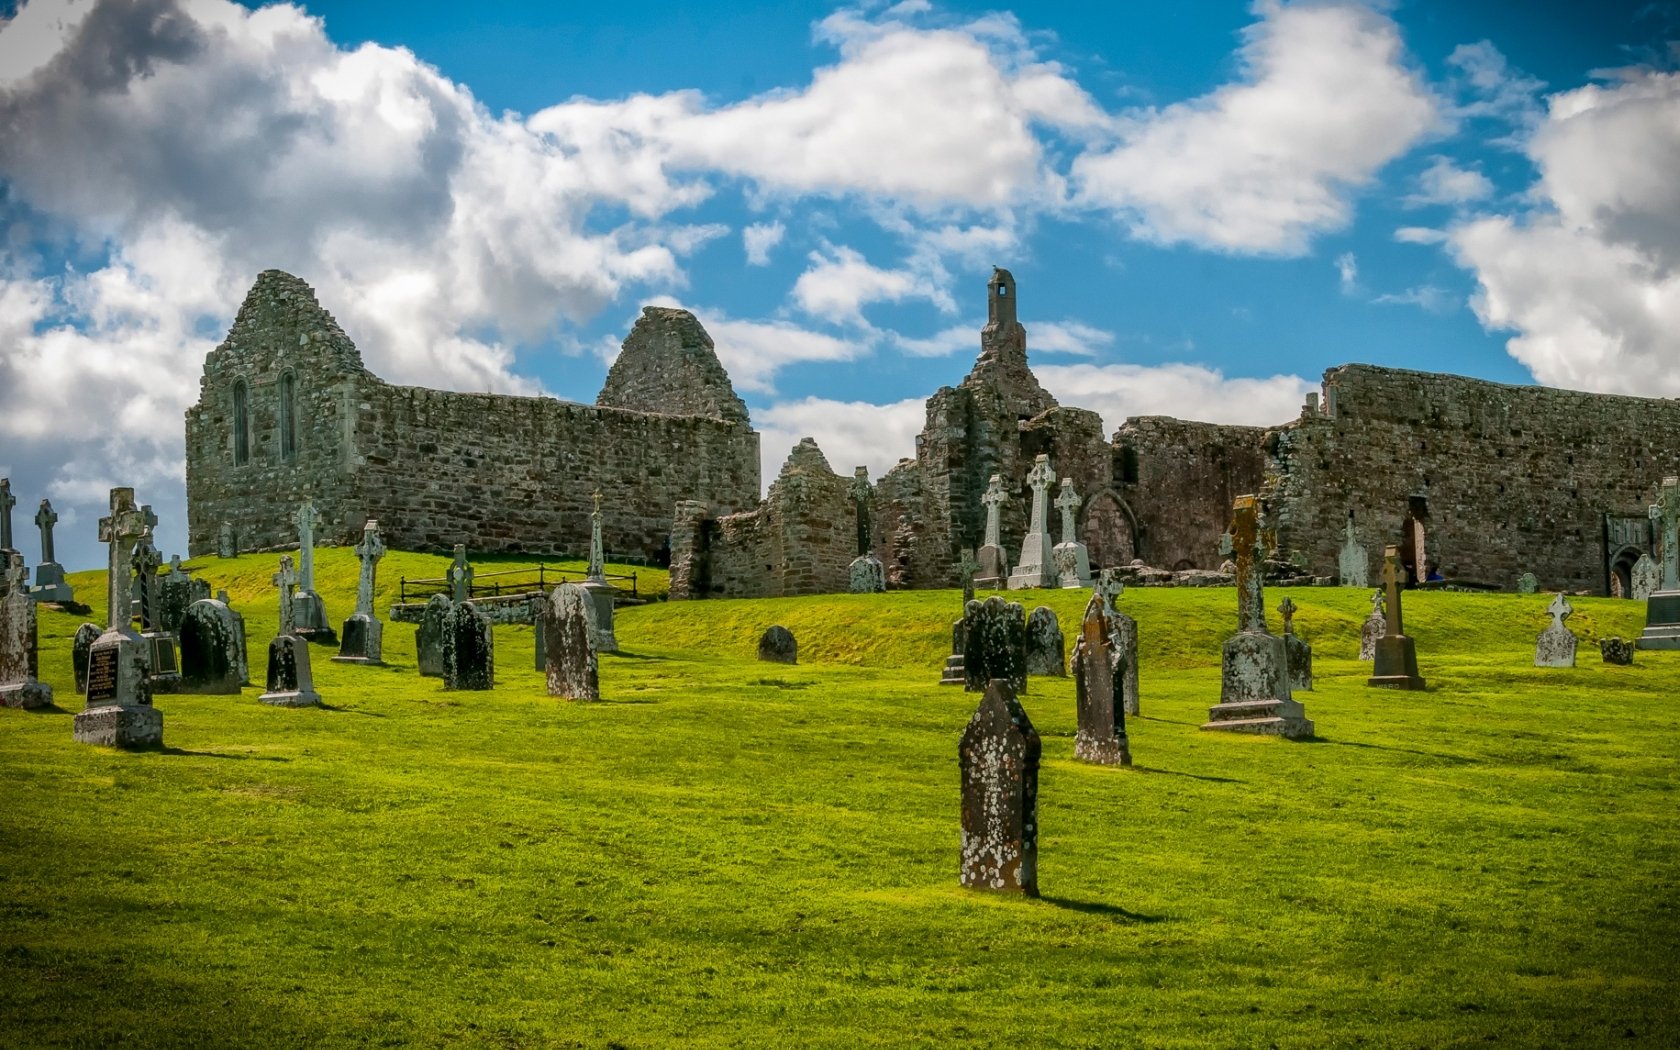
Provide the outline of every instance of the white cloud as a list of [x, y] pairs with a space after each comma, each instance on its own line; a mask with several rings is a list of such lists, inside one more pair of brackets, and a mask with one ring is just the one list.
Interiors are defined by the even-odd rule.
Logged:
[[1393, 238], [1396, 242], [1412, 244], [1442, 244], [1448, 239], [1448, 234], [1443, 230], [1425, 227], [1408, 226], [1398, 228], [1394, 231]]
[[901, 458], [915, 455], [915, 439], [925, 424], [925, 401], [917, 397], [885, 405], [810, 397], [752, 410], [754, 422], [761, 435], [762, 478], [766, 488], [777, 476], [790, 450], [802, 437], [813, 436], [835, 472], [849, 476], [856, 465], [868, 466], [871, 478], [877, 480]]
[[1256, 5], [1262, 20], [1247, 29], [1239, 56], [1244, 78], [1197, 100], [1132, 114], [1122, 122], [1118, 147], [1085, 154], [1074, 163], [1073, 174], [1080, 201], [1115, 211], [1138, 237], [1162, 243], [1188, 243], [1223, 251], [1291, 255], [1303, 253], [1313, 235], [1347, 225], [1352, 193], [1370, 182], [1375, 172], [1439, 125], [1438, 105], [1418, 75], [1408, 68], [1399, 32], [1389, 17], [1359, 3], [1290, 4], [1264, 0]]
[[1112, 433], [1127, 416], [1162, 415], [1214, 423], [1271, 426], [1297, 419], [1307, 393], [1318, 386], [1298, 376], [1280, 375], [1263, 378], [1226, 377], [1221, 370], [1193, 364], [1142, 365], [1081, 363], [1068, 365], [1040, 365], [1034, 369], [1042, 383], [1062, 404], [1097, 410], [1104, 418], [1105, 432]]
[[1057, 322], [1023, 322], [1028, 332], [1029, 351], [1038, 352], [1061, 353], [1083, 356], [1095, 356], [1101, 348], [1111, 346], [1115, 340], [1114, 333], [1074, 320], [1065, 320]]
[[1417, 191], [1405, 198], [1406, 203], [1416, 206], [1437, 205], [1462, 205], [1486, 199], [1493, 194], [1493, 183], [1479, 171], [1459, 167], [1446, 156], [1434, 156], [1429, 167], [1419, 174]]
[[1343, 294], [1351, 294], [1357, 289], [1358, 275], [1358, 269], [1356, 257], [1353, 252], [1343, 252], [1335, 258], [1334, 265], [1337, 271], [1340, 288]]
[[955, 303], [935, 277], [909, 269], [889, 270], [871, 265], [855, 250], [842, 246], [830, 246], [828, 254], [813, 252], [809, 257], [811, 265], [797, 280], [792, 291], [793, 302], [805, 313], [831, 322], [863, 325], [862, 307], [875, 302], [898, 302], [914, 298], [925, 299], [947, 311], [955, 309]]
[[1432, 313], [1445, 313], [1451, 310], [1457, 303], [1455, 296], [1446, 289], [1433, 285], [1423, 285], [1409, 288], [1397, 293], [1385, 293], [1375, 296], [1371, 301], [1376, 304], [1391, 305], [1413, 305]]
[[742, 232], [744, 248], [749, 265], [760, 266], [768, 265], [771, 251], [782, 241], [786, 231], [784, 224], [779, 221], [769, 223], [747, 225]]
[[890, 337], [893, 343], [907, 355], [913, 357], [945, 357], [964, 349], [978, 352], [980, 323], [955, 325], [942, 330], [929, 337], [917, 338], [909, 337], [893, 332]]
[[1510, 66], [1505, 56], [1489, 41], [1483, 40], [1471, 44], [1459, 45], [1446, 59], [1457, 75], [1457, 82], [1452, 85], [1457, 101], [1450, 109], [1451, 117], [1467, 120], [1486, 119], [1510, 126], [1512, 133], [1505, 137], [1490, 139], [1491, 144], [1520, 149], [1524, 137], [1544, 118], [1545, 110], [1539, 98], [1546, 84]]

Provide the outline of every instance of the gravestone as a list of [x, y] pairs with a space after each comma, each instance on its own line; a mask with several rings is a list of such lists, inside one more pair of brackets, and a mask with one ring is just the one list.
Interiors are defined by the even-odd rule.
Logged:
[[59, 518], [52, 508], [49, 500], [43, 499], [34, 520], [40, 532], [41, 559], [35, 570], [36, 583], [29, 593], [37, 602], [70, 603], [74, 601], [73, 590], [66, 581], [63, 566], [57, 562], [53, 530]]
[[1075, 679], [1077, 723], [1075, 758], [1097, 764], [1130, 766], [1132, 762], [1124, 719], [1125, 714], [1120, 678], [1115, 672], [1117, 654], [1113, 650], [1112, 629], [1104, 612], [1104, 600], [1095, 593], [1087, 604], [1073, 652], [1071, 673]]
[[1340, 586], [1361, 588], [1369, 586], [1369, 554], [1366, 547], [1357, 540], [1352, 511], [1350, 511], [1345, 524], [1344, 541], [1338, 553], [1338, 581]]
[[1232, 525], [1220, 550], [1234, 559], [1238, 605], [1238, 633], [1227, 640], [1222, 648], [1221, 703], [1209, 709], [1209, 719], [1201, 729], [1279, 735], [1293, 739], [1311, 737], [1314, 728], [1300, 703], [1292, 698], [1285, 640], [1269, 633], [1265, 620], [1261, 562], [1264, 552], [1259, 500], [1248, 494], [1234, 500]]
[[237, 541], [232, 523], [224, 520], [218, 528], [217, 537], [217, 558], [228, 559], [236, 557], [238, 553]]
[[1552, 622], [1538, 635], [1534, 662], [1536, 667], [1573, 668], [1576, 664], [1577, 636], [1566, 626], [1565, 621], [1573, 612], [1573, 608], [1563, 593], [1558, 593], [1549, 605], [1546, 611], [1552, 616]]
[[1138, 632], [1136, 620], [1117, 606], [1117, 601], [1125, 588], [1116, 568], [1101, 569], [1093, 587], [1094, 595], [1101, 599], [1111, 635], [1111, 658], [1116, 676], [1120, 683], [1124, 714], [1135, 717], [1140, 713]]
[[1003, 486], [1000, 475], [994, 474], [990, 477], [988, 488], [980, 499], [986, 511], [986, 519], [983, 544], [978, 551], [978, 576], [975, 581], [976, 586], [988, 589], [997, 589], [1003, 587], [1008, 573], [1007, 553], [1002, 546], [1000, 528], [1001, 507], [1007, 500], [1007, 494]]
[[857, 556], [849, 563], [849, 593], [880, 593], [886, 590], [886, 574], [884, 565], [871, 549], [870, 520], [871, 487], [866, 466], [855, 467], [854, 476], [850, 491], [855, 507], [857, 542]]
[[422, 676], [444, 677], [444, 642], [445, 630], [453, 606], [448, 596], [434, 593], [428, 600], [416, 630], [416, 648], [418, 671]]
[[108, 546], [107, 585], [108, 627], [89, 649], [85, 709], [74, 717], [74, 738], [80, 742], [123, 747], [142, 747], [162, 744], [163, 714], [152, 707], [151, 680], [151, 654], [147, 644], [132, 628], [130, 614], [131, 583], [129, 573], [134, 547], [147, 528], [143, 512], [136, 508], [131, 488], [113, 488], [110, 493], [110, 514], [99, 522], [99, 539]]
[[591, 604], [587, 595], [575, 585], [561, 583], [549, 596], [545, 619], [547, 663], [546, 684], [549, 695], [572, 700], [595, 701], [600, 699], [597, 656], [590, 621]]
[[590, 598], [592, 605], [593, 642], [597, 653], [618, 651], [614, 625], [615, 591], [604, 574], [604, 548], [602, 536], [602, 496], [597, 491], [593, 496], [594, 505], [591, 517], [591, 544], [587, 578], [579, 586]]
[[1057, 480], [1047, 455], [1041, 453], [1035, 457], [1034, 466], [1026, 478], [1033, 492], [1028, 533], [1023, 542], [1021, 556], [1008, 580], [1009, 590], [1055, 586], [1054, 565], [1051, 553], [1052, 545], [1048, 522], [1047, 489]]
[[1649, 555], [1642, 553], [1630, 571], [1631, 597], [1636, 600], [1646, 600], [1661, 587], [1661, 569]]
[[470, 602], [462, 602], [452, 606], [444, 626], [443, 639], [443, 677], [445, 690], [491, 690], [494, 686], [494, 653], [492, 624], [487, 615]]
[[547, 665], [546, 650], [546, 633], [545, 624], [548, 601], [548, 596], [539, 592], [531, 595], [528, 601], [528, 616], [533, 628], [534, 667], [538, 673], [545, 674]]
[[279, 634], [293, 634], [295, 627], [293, 616], [294, 608], [293, 600], [297, 580], [292, 557], [288, 555], [282, 555], [279, 560], [279, 569], [271, 578], [279, 593]]
[[962, 824], [960, 882], [965, 887], [1037, 896], [1037, 796], [1041, 741], [1008, 682], [999, 678], [987, 684], [981, 702], [962, 733], [959, 744]]
[[[965, 644], [964, 619], [960, 617], [952, 622], [952, 652], [947, 656], [939, 685], [966, 686], [966, 675], [964, 667], [964, 652]], [[979, 564], [972, 549], [964, 548], [960, 554], [958, 569], [963, 595], [963, 609], [966, 610], [968, 603], [974, 600], [974, 577], [979, 568]]]
[[242, 615], [232, 607], [226, 589], [217, 592], [216, 599], [228, 608], [228, 614], [233, 624], [237, 639], [237, 671], [241, 685], [251, 685], [250, 679], [247, 652], [248, 646], [245, 622]]
[[788, 629], [780, 625], [773, 625], [764, 632], [758, 644], [757, 658], [762, 661], [792, 664], [797, 664], [797, 641]]
[[296, 588], [292, 596], [292, 633], [316, 644], [336, 644], [338, 639], [332, 627], [321, 596], [315, 592], [313, 574], [313, 556], [315, 533], [322, 520], [311, 501], [306, 500], [299, 508], [294, 518], [299, 538], [299, 555]]
[[29, 709], [44, 707], [53, 703], [53, 692], [51, 686], [38, 680], [38, 627], [36, 604], [28, 593], [27, 572], [21, 554], [13, 550], [0, 551], [0, 706]]
[[340, 651], [333, 661], [369, 665], [382, 665], [382, 622], [378, 619], [374, 606], [377, 566], [387, 549], [380, 535], [377, 521], [370, 518], [365, 522], [361, 540], [354, 549], [360, 563], [356, 610], [343, 624]]
[[1074, 491], [1072, 478], [1062, 478], [1060, 493], [1053, 504], [1061, 512], [1062, 542], [1054, 547], [1052, 553], [1058, 584], [1064, 589], [1088, 588], [1092, 582], [1088, 549], [1077, 537], [1076, 514], [1084, 500]]
[[1633, 664], [1634, 647], [1632, 643], [1619, 637], [1611, 637], [1600, 639], [1601, 660], [1607, 664], [1627, 666]]
[[320, 705], [322, 699], [313, 686], [308, 642], [294, 634], [279, 634], [271, 641], [268, 652], [265, 692], [258, 697], [259, 701], [267, 705], [294, 708]]
[[197, 601], [210, 599], [208, 582], [192, 577], [182, 569], [178, 555], [171, 558], [170, 572], [157, 581], [157, 600], [158, 604], [157, 629], [177, 635], [189, 606]]
[[1285, 645], [1292, 691], [1313, 691], [1312, 648], [1308, 643], [1293, 632], [1293, 617], [1297, 609], [1291, 598], [1286, 596], [1278, 609], [1282, 618]]
[[73, 672], [77, 694], [84, 697], [87, 689], [89, 655], [93, 644], [101, 634], [100, 628], [92, 623], [83, 623], [78, 628], [73, 638], [72, 653]]
[[180, 691], [194, 694], [235, 695], [240, 693], [244, 678], [240, 671], [242, 640], [230, 610], [222, 601], [204, 598], [189, 606], [182, 618], [179, 634], [181, 677]]
[[1661, 584], [1647, 599], [1647, 623], [1635, 646], [1640, 649], [1680, 649], [1680, 477], [1666, 477], [1660, 486], [1658, 502], [1649, 507], [1649, 516], [1659, 524], [1661, 539]]
[[16, 500], [11, 491], [10, 478], [0, 478], [0, 550], [16, 550], [13, 540], [12, 521], [12, 511], [16, 504]]
[[1038, 606], [1028, 617], [1026, 628], [1026, 670], [1029, 675], [1052, 676], [1065, 676], [1065, 640], [1055, 613], [1046, 606]]
[[1516, 592], [1520, 594], [1533, 594], [1538, 591], [1539, 585], [1537, 577], [1531, 572], [1524, 572], [1517, 581]]
[[1026, 629], [1024, 608], [1018, 603], [1010, 603], [994, 594], [984, 601], [971, 601], [966, 607], [963, 625], [965, 688], [974, 692], [983, 691], [993, 679], [1004, 679], [1016, 695], [1026, 692]]
[[474, 571], [467, 559], [465, 544], [455, 544], [454, 549], [454, 559], [446, 574], [452, 602], [457, 604], [468, 601], [472, 596], [474, 577]]
[[1387, 623], [1384, 609], [1385, 599], [1382, 589], [1377, 589], [1371, 599], [1372, 610], [1362, 625], [1360, 649], [1358, 656], [1360, 660], [1368, 661], [1374, 660], [1377, 640], [1387, 634]]
[[134, 588], [139, 597], [139, 614], [142, 626], [141, 637], [149, 649], [150, 689], [153, 694], [175, 692], [180, 682], [178, 655], [173, 634], [163, 627], [161, 613], [161, 589], [157, 571], [162, 559], [152, 540], [153, 521], [149, 518], [131, 559], [131, 566], [135, 575]]
[[1404, 634], [1401, 602], [1401, 586], [1402, 572], [1399, 561], [1399, 548], [1394, 545], [1387, 545], [1384, 557], [1384, 578], [1386, 594], [1386, 630], [1384, 636], [1376, 640], [1373, 661], [1373, 674], [1368, 680], [1369, 686], [1410, 690], [1423, 690], [1426, 682], [1419, 676], [1414, 639]]

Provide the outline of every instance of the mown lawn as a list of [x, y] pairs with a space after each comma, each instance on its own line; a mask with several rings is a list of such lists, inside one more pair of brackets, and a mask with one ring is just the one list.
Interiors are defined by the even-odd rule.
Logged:
[[[1040, 901], [1006, 900], [957, 887], [957, 738], [978, 697], [936, 685], [958, 603], [954, 592], [650, 605], [620, 612], [622, 654], [602, 659], [603, 704], [573, 704], [546, 697], [525, 628], [499, 629], [497, 691], [453, 694], [414, 673], [413, 628], [388, 624], [384, 670], [314, 662], [327, 710], [268, 709], [254, 698], [161, 696], [167, 750], [129, 755], [73, 743], [69, 643], [78, 618], [44, 614], [42, 666], [62, 709], [36, 714], [1, 710], [0, 1043], [9, 1046], [858, 1046], [1680, 1046], [1676, 1001], [1680, 655], [1640, 653], [1633, 668], [1604, 667], [1591, 638], [1639, 633], [1643, 612], [1635, 603], [1576, 598], [1582, 661], [1572, 672], [1530, 666], [1548, 596], [1418, 594], [1406, 600], [1428, 693], [1370, 691], [1354, 655], [1367, 592], [1293, 588], [1299, 630], [1315, 644], [1319, 687], [1303, 697], [1321, 739], [1295, 743], [1198, 731], [1218, 693], [1218, 643], [1235, 625], [1231, 590], [1129, 590], [1121, 602], [1141, 623], [1143, 716], [1130, 722], [1134, 769], [1075, 764], [1072, 682], [1034, 678], [1024, 703], [1042, 734]], [[256, 678], [276, 622], [270, 556], [195, 562], [247, 616]], [[330, 616], [341, 620], [353, 607], [355, 558], [336, 549], [317, 554]], [[802, 649], [797, 668], [755, 662], [757, 634], [776, 621], [793, 629]], [[384, 603], [399, 576], [438, 576], [447, 559], [394, 553], [380, 567]], [[1069, 632], [1084, 595], [1047, 594]], [[78, 596], [102, 605], [98, 574], [79, 574]]]

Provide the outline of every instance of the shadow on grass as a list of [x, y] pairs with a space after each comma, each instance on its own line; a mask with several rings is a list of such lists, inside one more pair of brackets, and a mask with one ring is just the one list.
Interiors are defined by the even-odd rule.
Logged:
[[672, 657], [640, 653], [621, 649], [610, 653], [602, 653], [601, 657], [613, 657], [630, 660], [660, 662], [669, 661]]
[[321, 710], [339, 713], [348, 713], [361, 715], [365, 717], [384, 718], [388, 717], [386, 714], [341, 706], [332, 705], [322, 702], [314, 705]]
[[166, 755], [188, 757], [197, 757], [236, 760], [252, 760], [289, 763], [291, 759], [281, 756], [247, 755], [200, 751], [192, 751], [174, 747], [160, 747], [153, 749], [156, 753]]
[[1321, 744], [1388, 751], [1413, 755], [1434, 759], [1450, 765], [1468, 765], [1479, 764], [1480, 760], [1463, 756], [1364, 742], [1331, 739], [1316, 735], [1297, 741], [1298, 743]]
[[1126, 718], [1134, 720], [1144, 720], [1169, 724], [1173, 724], [1199, 727], [1202, 723], [1163, 718], [1158, 716], [1146, 716], [1141, 715], [1127, 715]]
[[1081, 901], [1068, 898], [1049, 896], [1040, 896], [1042, 901], [1058, 908], [1119, 919], [1142, 924], [1151, 924], [1168, 921], [1168, 916], [1146, 915], [1129, 911], [1119, 906], [1100, 902]]
[[1242, 784], [1246, 781], [1234, 778], [1195, 774], [1178, 771], [1134, 765], [1130, 767], [1133, 771], [1151, 774], [1173, 775], [1210, 782], [1222, 783]]
[[51, 715], [55, 715], [72, 714], [74, 712], [60, 706], [55, 702], [36, 707], [23, 709], [28, 713], [32, 714]]

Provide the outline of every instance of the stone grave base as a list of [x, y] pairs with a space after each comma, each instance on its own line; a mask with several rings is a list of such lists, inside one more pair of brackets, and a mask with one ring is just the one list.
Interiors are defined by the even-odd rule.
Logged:
[[321, 705], [321, 697], [316, 691], [309, 691], [288, 691], [262, 694], [258, 698], [261, 703], [273, 706], [295, 708]]
[[1225, 642], [1222, 653], [1222, 682], [1221, 703], [1209, 709], [1209, 720], [1200, 729], [1281, 736], [1292, 739], [1310, 737], [1315, 730], [1312, 721], [1306, 718], [1301, 704], [1290, 697], [1284, 638], [1257, 632], [1238, 633]]
[[1420, 691], [1425, 689], [1425, 681], [1419, 676], [1416, 658], [1415, 641], [1409, 636], [1386, 636], [1376, 641], [1373, 672], [1367, 683], [1371, 687], [1387, 688]]
[[27, 589], [29, 596], [37, 602], [70, 603], [74, 601], [73, 589], [65, 580], [63, 567], [57, 563], [42, 563], [36, 567], [36, 585]]
[[951, 655], [947, 657], [939, 684], [943, 685], [966, 686], [965, 644], [964, 621], [960, 619], [953, 622], [952, 627], [953, 650]]
[[341, 653], [331, 658], [335, 662], [354, 663], [382, 667], [382, 621], [358, 614], [345, 621], [342, 631]]
[[1635, 643], [1636, 648], [1647, 650], [1667, 650], [1680, 649], [1680, 592], [1656, 592], [1647, 599], [1647, 625], [1640, 637]]
[[1112, 736], [1105, 738], [1093, 737], [1082, 733], [1076, 736], [1075, 745], [1075, 758], [1092, 764], [1131, 766], [1133, 761], [1129, 751], [1129, 742], [1125, 736]]
[[311, 591], [299, 591], [293, 594], [292, 605], [294, 628], [292, 633], [314, 644], [327, 645], [338, 645], [338, 636], [327, 621], [324, 603], [319, 595]]
[[21, 709], [33, 709], [53, 705], [53, 692], [50, 685], [34, 680], [24, 682], [0, 685], [0, 706]]
[[79, 742], [123, 748], [141, 748], [162, 745], [163, 714], [150, 706], [122, 706], [113, 705], [88, 709], [74, 716], [74, 739]]

